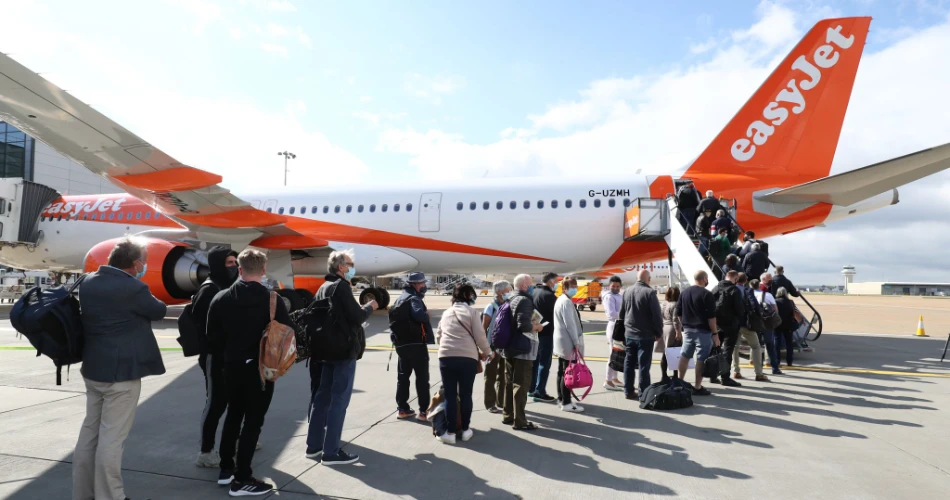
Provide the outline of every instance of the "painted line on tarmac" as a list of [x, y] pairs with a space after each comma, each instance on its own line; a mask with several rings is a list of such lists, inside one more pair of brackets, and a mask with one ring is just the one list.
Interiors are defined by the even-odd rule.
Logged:
[[[865, 374], [900, 376], [906, 376], [930, 378], [950, 378], [950, 373], [909, 372], [864, 369], [830, 368], [795, 366], [786, 367], [781, 370], [808, 371], [830, 373], [842, 373]], [[383, 351], [391, 351], [394, 349], [390, 346], [366, 346], [366, 350]], [[607, 362], [610, 358], [598, 357], [589, 357], [585, 356], [583, 360], [588, 361]], [[741, 368], [755, 368], [750, 364], [743, 364]], [[427, 349], [431, 353], [437, 353], [438, 349]]]

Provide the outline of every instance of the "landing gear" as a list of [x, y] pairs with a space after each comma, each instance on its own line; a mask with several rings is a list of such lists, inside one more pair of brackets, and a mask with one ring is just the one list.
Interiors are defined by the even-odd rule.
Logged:
[[315, 297], [309, 290], [302, 288], [294, 289], [303, 301], [303, 307], [305, 308], [309, 306], [313, 301]]
[[590, 304], [589, 306], [589, 310], [592, 312], [596, 311], [596, 304]]
[[371, 287], [363, 290], [360, 295], [359, 302], [362, 306], [373, 300], [376, 300], [379, 309], [386, 309], [390, 303], [390, 296], [387, 290], [377, 287]]
[[288, 312], [290, 313], [306, 307], [303, 297], [298, 292], [296, 289], [281, 289], [276, 291], [279, 296], [285, 299], [285, 305], [289, 302], [290, 306]]

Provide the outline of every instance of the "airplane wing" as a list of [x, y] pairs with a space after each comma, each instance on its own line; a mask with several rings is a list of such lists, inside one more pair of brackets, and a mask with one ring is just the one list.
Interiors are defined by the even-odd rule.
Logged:
[[854, 170], [755, 197], [759, 201], [781, 204], [803, 204], [819, 202], [842, 206], [848, 206], [946, 169], [950, 167], [950, 144], [945, 144]]
[[95, 173], [104, 177], [130, 194], [159, 209], [165, 214], [192, 230], [247, 236], [256, 235], [272, 238], [301, 238], [300, 234], [285, 226], [286, 217], [259, 209], [233, 195], [221, 185], [222, 176], [181, 163], [4, 54], [0, 54], [0, 118], [38, 139]]

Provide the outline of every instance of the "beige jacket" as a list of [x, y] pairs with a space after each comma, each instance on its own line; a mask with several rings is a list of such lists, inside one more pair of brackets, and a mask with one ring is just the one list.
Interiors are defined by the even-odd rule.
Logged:
[[466, 357], [479, 360], [479, 352], [487, 354], [491, 351], [480, 317], [480, 312], [466, 304], [456, 303], [444, 312], [436, 331], [436, 339], [439, 346], [438, 357]]

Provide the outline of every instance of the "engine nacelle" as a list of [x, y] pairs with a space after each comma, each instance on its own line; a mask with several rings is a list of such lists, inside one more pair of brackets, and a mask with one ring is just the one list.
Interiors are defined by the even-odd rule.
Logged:
[[[148, 251], [147, 270], [142, 279], [155, 297], [169, 305], [187, 303], [203, 281], [208, 277], [210, 270], [202, 258], [201, 254], [186, 244], [157, 239], [146, 239]], [[86, 254], [84, 261], [84, 272], [95, 272], [99, 266], [108, 264], [108, 257], [115, 245], [120, 239], [116, 238], [98, 243]]]

